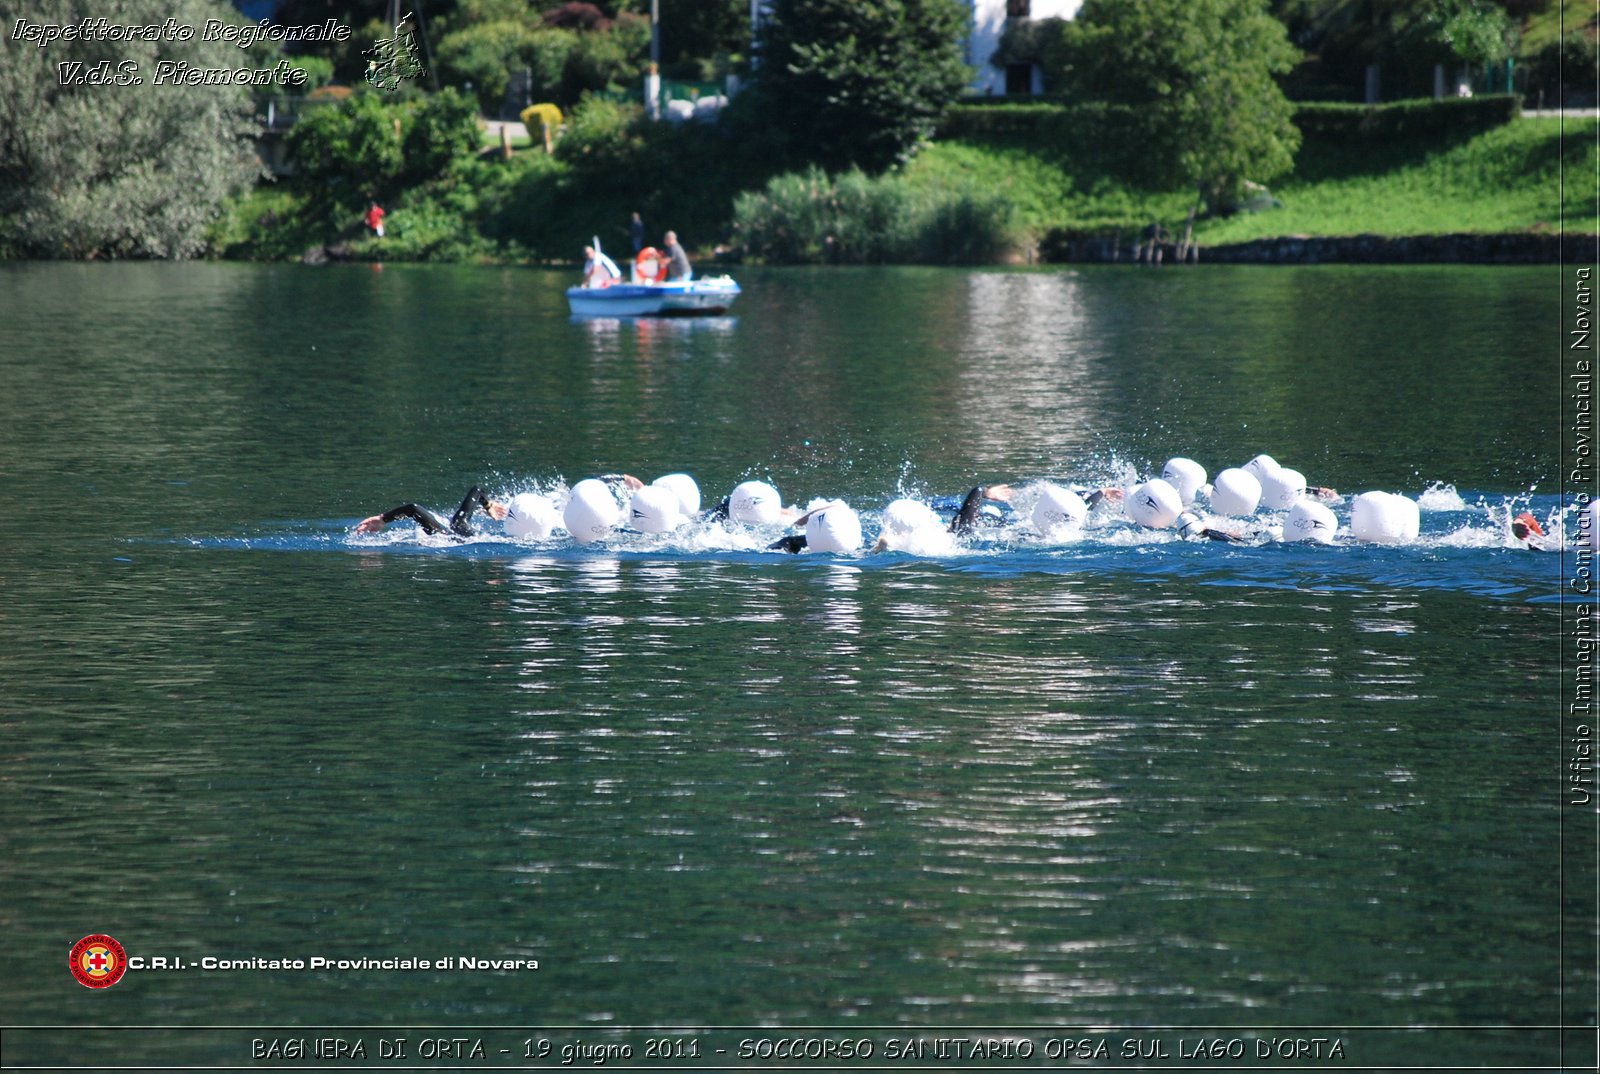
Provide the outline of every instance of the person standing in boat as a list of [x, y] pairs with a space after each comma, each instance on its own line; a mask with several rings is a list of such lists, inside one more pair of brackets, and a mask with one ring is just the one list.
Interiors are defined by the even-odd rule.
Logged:
[[692, 268], [683, 248], [679, 243], [675, 232], [670, 230], [664, 233], [664, 252], [668, 260], [666, 275], [666, 281], [688, 281], [692, 276]]
[[645, 237], [646, 229], [639, 212], [635, 211], [631, 214], [631, 218], [628, 228], [634, 256], [637, 258], [638, 254], [642, 251], [645, 245]]
[[583, 270], [583, 286], [589, 288], [602, 288], [610, 286], [621, 278], [620, 270], [613, 260], [592, 245], [585, 245], [584, 250], [585, 262]]

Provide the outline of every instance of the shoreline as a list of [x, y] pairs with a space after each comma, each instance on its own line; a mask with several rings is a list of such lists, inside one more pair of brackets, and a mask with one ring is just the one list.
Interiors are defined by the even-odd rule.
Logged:
[[[1290, 235], [1214, 245], [1190, 244], [1189, 260], [1200, 263], [1290, 265], [1325, 264], [1458, 264], [1481, 265], [1586, 263], [1595, 260], [1600, 234], [1518, 233], [1465, 233], [1407, 236], [1364, 234], [1349, 236]], [[1040, 241], [1040, 263], [1149, 263], [1149, 252], [1114, 235], [1052, 235]], [[1155, 246], [1154, 264], [1181, 262], [1179, 244], [1168, 241]]]

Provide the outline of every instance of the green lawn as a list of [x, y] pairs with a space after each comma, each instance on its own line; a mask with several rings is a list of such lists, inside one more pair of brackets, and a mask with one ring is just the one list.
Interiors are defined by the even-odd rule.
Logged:
[[[1371, 233], [1395, 236], [1468, 232], [1512, 232], [1559, 229], [1563, 223], [1568, 232], [1600, 229], [1595, 213], [1597, 120], [1524, 118], [1469, 139], [1431, 145], [1310, 143], [1302, 147], [1294, 174], [1276, 181], [1271, 190], [1283, 207], [1197, 223], [1196, 236], [1209, 245], [1285, 235], [1339, 236]], [[929, 146], [906, 169], [912, 182], [934, 185], [969, 183], [1005, 191], [1017, 205], [1025, 224], [1038, 234], [1051, 229], [1086, 231], [1139, 228], [1156, 218], [1171, 227], [1182, 223], [1193, 200], [1187, 192], [1150, 193], [1072, 172], [1071, 161], [1053, 151], [947, 142]]]

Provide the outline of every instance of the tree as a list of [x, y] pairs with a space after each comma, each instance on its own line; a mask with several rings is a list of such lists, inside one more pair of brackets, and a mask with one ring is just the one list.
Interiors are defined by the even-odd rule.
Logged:
[[1246, 181], [1265, 182], [1289, 171], [1300, 142], [1290, 104], [1273, 78], [1290, 70], [1298, 56], [1281, 24], [1267, 12], [1264, 0], [1086, 0], [1076, 19], [1062, 24], [1047, 58], [1047, 80], [1073, 101], [1096, 101], [1115, 107], [1118, 125], [1139, 163], [1139, 177], [1158, 185], [1196, 184], [1209, 207], [1223, 212], [1237, 202]]
[[758, 26], [755, 104], [763, 123], [785, 133], [791, 159], [815, 162], [835, 172], [855, 165], [879, 171], [910, 156], [970, 81], [970, 71], [962, 61], [962, 46], [967, 30], [965, 13], [956, 0], [772, 0]]
[[1353, 88], [1361, 86], [1367, 64], [1380, 64], [1384, 70], [1383, 83], [1388, 96], [1426, 95], [1433, 90], [1433, 65], [1478, 65], [1503, 60], [1512, 53], [1516, 35], [1515, 20], [1548, 4], [1549, 0], [1291, 0], [1273, 0], [1276, 13], [1288, 27], [1294, 41], [1312, 54], [1326, 81]]
[[[173, 84], [176, 68], [158, 69], [158, 62], [188, 63], [195, 70], [247, 71], [252, 65], [248, 52], [228, 43], [203, 41], [207, 19], [237, 20], [229, 7], [214, 0], [55, 0], [0, 0], [0, 25], [8, 36], [0, 69], [0, 253], [28, 257], [189, 257], [203, 250], [205, 229], [227, 197], [247, 187], [261, 170], [250, 140], [255, 128], [248, 88], [242, 86]], [[108, 40], [96, 33], [41, 43], [23, 37], [33, 27], [69, 27], [100, 16], [115, 26], [192, 28], [190, 40]], [[76, 75], [109, 80], [110, 84], [70, 84]]]

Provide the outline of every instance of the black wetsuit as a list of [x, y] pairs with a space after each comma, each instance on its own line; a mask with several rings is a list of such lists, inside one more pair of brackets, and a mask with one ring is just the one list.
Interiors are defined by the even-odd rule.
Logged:
[[387, 524], [403, 518], [415, 521], [428, 534], [450, 533], [460, 537], [471, 537], [476, 534], [468, 522], [476, 508], [481, 507], [487, 512], [490, 502], [480, 486], [472, 486], [447, 524], [431, 511], [417, 504], [408, 502], [390, 509], [379, 516], [382, 523]]
[[960, 535], [968, 534], [977, 524], [993, 525], [998, 524], [998, 520], [982, 514], [985, 497], [986, 486], [978, 486], [970, 490], [963, 501], [957, 514], [948, 527], [949, 532]]

